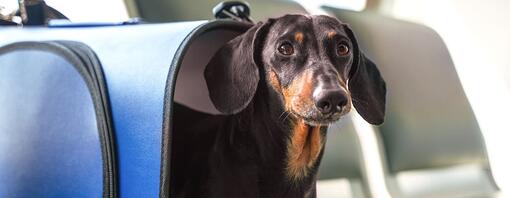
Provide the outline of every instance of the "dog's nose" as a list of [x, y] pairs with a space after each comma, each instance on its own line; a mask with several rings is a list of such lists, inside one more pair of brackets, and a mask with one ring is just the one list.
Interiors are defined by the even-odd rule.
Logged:
[[319, 111], [323, 114], [331, 114], [336, 113], [341, 111], [343, 106], [347, 105], [347, 99], [345, 95], [340, 89], [333, 89], [331, 90], [325, 90], [323, 91], [319, 94], [318, 95], [315, 100], [315, 104]]

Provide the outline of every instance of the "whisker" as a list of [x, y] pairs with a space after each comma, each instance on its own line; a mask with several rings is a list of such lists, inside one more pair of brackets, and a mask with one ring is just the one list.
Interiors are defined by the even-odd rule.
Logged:
[[352, 98], [353, 101], [359, 102], [365, 104], [369, 104], [369, 102], [358, 99]]
[[278, 119], [282, 118], [282, 116], [286, 113], [285, 109], [280, 115], [278, 118]]
[[287, 114], [287, 116], [282, 120], [284, 121], [291, 115], [288, 111]]
[[[287, 117], [289, 112], [288, 113], [285, 109], [280, 116], [279, 115], [278, 120], [283, 121], [285, 121], [286, 117]], [[281, 117], [286, 114], [287, 114], [285, 117]]]

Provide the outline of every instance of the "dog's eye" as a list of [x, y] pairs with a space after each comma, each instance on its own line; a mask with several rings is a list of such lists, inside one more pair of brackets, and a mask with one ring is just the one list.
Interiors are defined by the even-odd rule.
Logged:
[[278, 47], [279, 54], [280, 53], [284, 55], [292, 55], [294, 53], [294, 49], [292, 45], [293, 44], [291, 44], [287, 42], [286, 42], [282, 44]]
[[349, 47], [345, 44], [341, 43], [337, 46], [337, 53], [339, 56], [343, 56], [348, 54], [350, 50], [349, 51]]

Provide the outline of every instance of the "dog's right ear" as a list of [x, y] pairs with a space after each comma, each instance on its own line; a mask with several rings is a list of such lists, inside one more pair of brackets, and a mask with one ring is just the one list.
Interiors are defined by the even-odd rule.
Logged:
[[349, 73], [349, 77], [348, 86], [352, 96], [353, 104], [357, 111], [368, 123], [378, 125], [383, 123], [385, 114], [386, 96], [386, 84], [379, 71], [373, 61], [366, 57], [364, 53], [360, 50], [355, 36], [352, 30], [348, 25], [344, 24], [343, 27], [347, 34], [353, 45], [353, 52], [354, 58], [351, 69]]
[[206, 67], [204, 74], [209, 93], [210, 98], [214, 105], [221, 113], [228, 114], [234, 114], [239, 112], [245, 108], [251, 101], [255, 94], [260, 77], [259, 70], [261, 57], [260, 56], [263, 46], [264, 39], [272, 21], [271, 19], [264, 23], [260, 22], [252, 27], [243, 34], [230, 41], [218, 50]]

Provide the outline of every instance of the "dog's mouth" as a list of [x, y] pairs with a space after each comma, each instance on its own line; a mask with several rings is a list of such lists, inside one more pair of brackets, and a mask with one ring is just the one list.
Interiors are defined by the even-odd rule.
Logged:
[[328, 125], [337, 121], [343, 116], [348, 113], [348, 111], [344, 111], [332, 114], [326, 115], [321, 114], [316, 111], [311, 111], [302, 113], [294, 111], [291, 111], [290, 114], [294, 117], [298, 119], [302, 120], [307, 124], [311, 126], [328, 126]]

